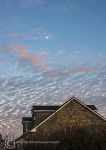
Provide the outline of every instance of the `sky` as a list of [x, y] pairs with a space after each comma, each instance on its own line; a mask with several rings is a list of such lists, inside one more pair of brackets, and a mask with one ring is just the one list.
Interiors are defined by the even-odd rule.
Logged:
[[[69, 98], [73, 96], [77, 97], [87, 104], [94, 104], [99, 107], [99, 112], [106, 117], [106, 1], [104, 0], [0, 0], [0, 132], [7, 132], [9, 129], [17, 134], [17, 130], [20, 135], [22, 131], [21, 120], [22, 116], [30, 115], [30, 112], [32, 105], [54, 105], [61, 104]], [[18, 131], [20, 127], [20, 132]]]

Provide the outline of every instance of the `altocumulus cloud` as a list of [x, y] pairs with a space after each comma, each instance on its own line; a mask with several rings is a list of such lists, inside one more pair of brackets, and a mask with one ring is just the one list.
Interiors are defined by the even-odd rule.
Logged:
[[[9, 59], [6, 52], [14, 52], [24, 61], [28, 62], [29, 66], [34, 64], [35, 68], [39, 65], [39, 68], [44, 69], [38, 75], [37, 72], [30, 72], [31, 76], [29, 76], [26, 74], [22, 75], [21, 72], [17, 77], [16, 75], [5, 78], [0, 78], [0, 89], [1, 95], [0, 93], [1, 115], [0, 113], [1, 122], [0, 131], [7, 132], [11, 128], [16, 132], [18, 127], [20, 129], [20, 133], [16, 133], [21, 135], [21, 117], [29, 113], [32, 105], [49, 105], [47, 104], [54, 105], [61, 104], [65, 101], [71, 96], [75, 96], [79, 98], [89, 104], [95, 104], [99, 108], [102, 115], [106, 116], [106, 100], [105, 102], [106, 96], [106, 68], [105, 59], [95, 60], [95, 64], [92, 65], [92, 61], [87, 62], [81, 58], [83, 52], [81, 53], [69, 52], [72, 54], [67, 54], [58, 52], [53, 53], [53, 52], [49, 53], [45, 51], [43, 52], [38, 52], [37, 54], [31, 55], [29, 52], [30, 48], [27, 46], [18, 45], [14, 44], [10, 44], [5, 47], [5, 56], [9, 62]], [[45, 55], [51, 59], [45, 61]], [[73, 64], [75, 62], [77, 57], [78, 62]], [[48, 67], [44, 67], [46, 62]], [[27, 73], [32, 70], [27, 69]], [[12, 67], [16, 64], [13, 62]], [[1, 71], [2, 75], [4, 70]], [[95, 54], [95, 58], [98, 56]], [[6, 70], [7, 65], [4, 69]]]
[[43, 60], [43, 53], [39, 53], [34, 55], [30, 55], [27, 51], [28, 51], [28, 47], [19, 45], [11, 44], [10, 44], [6, 46], [6, 48], [17, 53], [17, 56], [18, 54], [21, 58], [22, 59], [26, 61], [39, 67], [40, 67], [41, 70], [46, 69], [48, 67], [48, 63]]

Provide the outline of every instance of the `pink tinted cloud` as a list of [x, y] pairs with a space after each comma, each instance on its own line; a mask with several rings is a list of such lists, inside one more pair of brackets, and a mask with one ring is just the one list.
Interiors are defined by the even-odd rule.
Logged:
[[81, 73], [86, 73], [90, 72], [95, 71], [95, 67], [83, 66], [76, 66], [73, 70], [73, 72], [74, 72], [78, 73], [76, 72]]
[[30, 63], [35, 64], [35, 65], [40, 67], [40, 69], [46, 69], [48, 66], [47, 61], [46, 63], [43, 59], [43, 57], [42, 53], [34, 54], [36, 55], [31, 55], [27, 52], [28, 48], [29, 47], [19, 45], [11, 44], [6, 47], [10, 49], [10, 50], [14, 51], [24, 60]]
[[66, 76], [70, 73], [66, 72], [64, 71], [66, 70], [62, 70], [60, 69], [58, 70], [53, 70], [45, 72], [44, 75], [45, 76], [53, 78], [56, 77]]

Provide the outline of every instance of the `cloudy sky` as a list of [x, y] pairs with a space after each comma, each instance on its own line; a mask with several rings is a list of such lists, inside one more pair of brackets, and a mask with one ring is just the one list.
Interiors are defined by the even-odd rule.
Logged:
[[17, 134], [17, 133], [21, 134], [21, 117], [23, 116], [30, 115], [30, 110], [32, 105], [54, 105], [61, 104], [69, 98], [75, 96], [88, 104], [95, 104], [99, 108], [99, 112], [106, 117], [106, 1], [104, 0], [0, 0], [0, 132], [4, 132], [12, 131]]

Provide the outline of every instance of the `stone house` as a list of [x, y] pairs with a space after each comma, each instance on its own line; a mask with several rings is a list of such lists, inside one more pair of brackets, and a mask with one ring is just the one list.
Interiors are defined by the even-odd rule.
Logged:
[[23, 135], [16, 139], [16, 142], [20, 143], [20, 141], [27, 140], [27, 141], [33, 139], [34, 142], [35, 138], [37, 140], [44, 140], [44, 138], [51, 134], [58, 132], [58, 131], [61, 127], [63, 128], [77, 126], [87, 128], [94, 127], [99, 131], [103, 129], [104, 130], [106, 130], [106, 119], [97, 112], [97, 108], [93, 105], [87, 105], [75, 97], [72, 97], [72, 98], [65, 102], [63, 105], [59, 106], [33, 106], [31, 111], [32, 115], [32, 117], [24, 117], [22, 118], [23, 128]]

